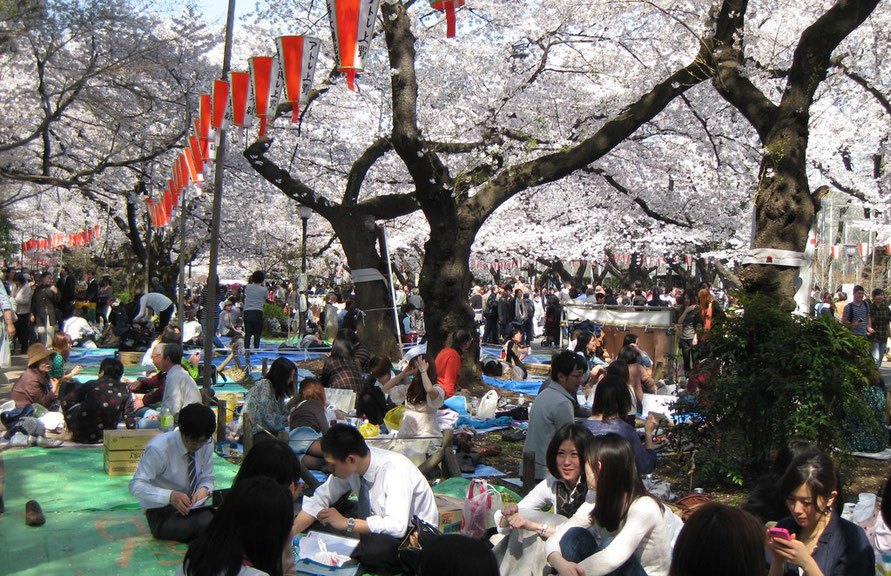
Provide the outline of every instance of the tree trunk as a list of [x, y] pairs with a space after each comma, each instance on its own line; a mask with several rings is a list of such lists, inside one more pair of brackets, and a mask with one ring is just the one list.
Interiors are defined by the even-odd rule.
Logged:
[[[754, 248], [769, 248], [804, 252], [809, 232], [820, 204], [810, 193], [806, 173], [807, 124], [805, 114], [803, 124], [799, 117], [788, 117], [778, 123], [765, 140], [765, 155], [761, 164], [761, 179], [756, 197], [756, 230]], [[789, 310], [795, 310], [794, 296], [797, 290], [798, 267], [753, 264], [745, 266], [740, 274], [740, 280], [744, 289], [749, 293], [757, 292], [775, 301], [783, 308]]]

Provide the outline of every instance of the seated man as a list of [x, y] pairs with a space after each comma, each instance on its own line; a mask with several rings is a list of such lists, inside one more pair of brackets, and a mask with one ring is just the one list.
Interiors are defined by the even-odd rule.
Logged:
[[[321, 438], [321, 449], [333, 475], [309, 497], [304, 499], [303, 507], [294, 522], [295, 533], [304, 532], [317, 520], [327, 527], [359, 536], [360, 544], [354, 557], [369, 570], [401, 571], [397, 555], [399, 543], [409, 530], [411, 519], [415, 516], [435, 527], [438, 523], [438, 512], [432, 491], [425, 477], [410, 460], [399, 454], [367, 446], [358, 430], [348, 425], [335, 424]], [[359, 496], [356, 517], [346, 518], [331, 505], [351, 491]]]
[[201, 394], [195, 381], [181, 364], [183, 353], [182, 347], [176, 344], [158, 344], [153, 351], [152, 356], [153, 361], [158, 370], [165, 373], [164, 390], [161, 408], [167, 407], [171, 414], [177, 415], [183, 407], [193, 403], [201, 403]]
[[212, 509], [198, 507], [213, 491], [213, 449], [211, 438], [216, 428], [216, 418], [210, 409], [200, 404], [188, 404], [179, 413], [179, 428], [162, 434], [150, 440], [129, 485], [130, 492], [139, 499], [140, 507], [144, 510], [151, 533], [157, 539], [188, 542], [196, 538], [212, 520]]
[[115, 429], [120, 421], [127, 415], [131, 414], [135, 409], [133, 399], [127, 384], [120, 382], [124, 372], [123, 364], [116, 358], [106, 358], [101, 363], [97, 379], [74, 387], [62, 400], [62, 409], [67, 427], [72, 434], [73, 442], [92, 444], [103, 442], [104, 429]]
[[584, 413], [578, 404], [577, 395], [582, 375], [588, 366], [583, 358], [572, 352], [565, 350], [558, 353], [552, 358], [550, 378], [543, 383], [539, 393], [532, 405], [526, 439], [523, 451], [535, 453], [535, 481], [542, 481], [548, 475], [546, 454], [548, 446], [555, 433], [564, 426], [573, 423], [575, 417], [589, 417], [591, 412]]

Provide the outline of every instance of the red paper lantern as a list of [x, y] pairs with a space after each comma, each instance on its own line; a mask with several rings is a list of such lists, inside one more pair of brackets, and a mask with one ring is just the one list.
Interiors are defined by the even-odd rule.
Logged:
[[347, 84], [350, 90], [355, 90], [355, 78], [358, 71], [364, 70], [364, 58], [371, 40], [378, 9], [378, 0], [327, 0], [328, 12], [339, 70], [347, 73]]
[[455, 15], [455, 10], [465, 4], [464, 0], [431, 0], [430, 4], [432, 8], [440, 11], [444, 11], [446, 15], [447, 27], [447, 37], [452, 38], [456, 36]]
[[260, 120], [259, 136], [264, 138], [270, 118], [274, 119], [281, 85], [281, 72], [276, 57], [251, 57], [250, 62], [251, 88], [255, 113]]
[[230, 96], [229, 100], [230, 120], [233, 125], [242, 128], [249, 128], [253, 121], [254, 107], [250, 97], [250, 72], [230, 72], [229, 76]]
[[300, 105], [308, 103], [311, 91], [314, 72], [321, 42], [318, 38], [307, 36], [283, 36], [276, 39], [278, 58], [281, 68], [281, 74], [284, 80], [284, 101], [292, 106], [292, 122], [298, 122]]
[[202, 160], [207, 161], [212, 160], [210, 145], [210, 135], [212, 112], [212, 99], [210, 94], [202, 94], [200, 98], [199, 113], [199, 118], [195, 121], [196, 131], [201, 146]]

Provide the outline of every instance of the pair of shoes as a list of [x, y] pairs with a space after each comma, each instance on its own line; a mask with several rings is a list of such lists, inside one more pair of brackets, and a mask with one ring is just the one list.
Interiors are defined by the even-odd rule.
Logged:
[[36, 527], [45, 524], [46, 518], [39, 504], [36, 500], [30, 500], [26, 503], [25, 510], [25, 521], [26, 525]]
[[42, 436], [38, 436], [36, 441], [36, 445], [40, 447], [47, 448], [56, 448], [61, 446], [65, 443], [61, 440], [57, 439], [53, 439], [46, 437]]

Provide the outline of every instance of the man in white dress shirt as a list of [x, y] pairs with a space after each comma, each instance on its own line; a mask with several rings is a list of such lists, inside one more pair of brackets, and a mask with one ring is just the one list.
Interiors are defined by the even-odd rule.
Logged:
[[152, 534], [156, 539], [188, 542], [196, 538], [212, 520], [212, 509], [200, 507], [213, 490], [213, 457], [212, 436], [216, 428], [216, 418], [210, 409], [200, 404], [191, 404], [184, 407], [179, 414], [179, 428], [155, 437], [148, 443], [129, 487], [130, 492], [139, 499], [140, 506], [145, 512], [147, 521]]
[[[412, 518], [416, 516], [421, 520], [434, 526], [438, 525], [438, 512], [432, 491], [425, 477], [411, 461], [400, 454], [367, 446], [363, 438], [355, 427], [338, 424], [330, 427], [321, 440], [321, 449], [333, 474], [315, 492], [312, 497], [304, 499], [302, 510], [294, 521], [295, 532], [304, 532], [318, 520], [325, 527], [346, 532], [359, 538], [360, 544], [353, 556], [368, 569], [377, 570], [401, 571], [397, 554], [398, 545], [410, 528]], [[352, 490], [358, 497], [356, 517], [345, 517], [332, 505]]]
[[183, 408], [188, 405], [201, 402], [201, 394], [196, 383], [181, 364], [183, 353], [181, 345], [170, 343], [156, 344], [152, 352], [152, 359], [155, 366], [159, 371], [165, 373], [165, 387], [160, 408], [167, 407], [172, 415], [178, 415]]

